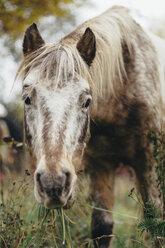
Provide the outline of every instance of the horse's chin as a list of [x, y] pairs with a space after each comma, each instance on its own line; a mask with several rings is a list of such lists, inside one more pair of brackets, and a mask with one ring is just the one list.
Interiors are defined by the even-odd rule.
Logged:
[[59, 209], [60, 208], [69, 209], [73, 206], [74, 202], [74, 200], [68, 200], [66, 204], [62, 204], [54, 203], [50, 201], [49, 203], [41, 203], [40, 201], [40, 205], [41, 205], [48, 209]]

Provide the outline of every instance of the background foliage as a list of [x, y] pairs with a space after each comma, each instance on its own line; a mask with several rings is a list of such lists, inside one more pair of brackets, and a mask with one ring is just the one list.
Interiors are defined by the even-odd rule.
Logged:
[[17, 38], [25, 29], [25, 26], [29, 25], [35, 21], [38, 21], [38, 19], [43, 17], [52, 15], [60, 17], [63, 17], [70, 14], [70, 8], [67, 6], [70, 4], [74, 4], [78, 5], [82, 3], [84, 1], [82, 0], [48, 0], [50, 1], [45, 0], [39, 1], [41, 0], [32, 0], [34, 1], [26, 0], [23, 1], [19, 0], [1, 0], [0, 3], [0, 14], [1, 34], [10, 34], [13, 38]]

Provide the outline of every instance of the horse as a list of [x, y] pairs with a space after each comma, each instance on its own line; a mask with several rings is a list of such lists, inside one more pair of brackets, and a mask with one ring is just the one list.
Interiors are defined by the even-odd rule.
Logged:
[[[24, 58], [16, 74], [16, 78], [21, 78], [23, 85], [22, 98], [24, 102], [24, 123], [26, 140], [36, 164], [36, 169], [34, 175], [34, 191], [36, 200], [47, 208], [52, 209], [62, 207], [68, 208], [72, 206], [75, 201], [77, 174], [82, 163], [88, 170], [90, 181], [91, 198], [95, 205], [93, 210], [91, 223], [92, 235], [95, 247], [106, 248], [110, 246], [113, 227], [112, 209], [114, 204], [114, 193], [115, 171], [119, 164], [129, 165], [135, 171], [137, 186], [145, 206], [150, 199], [157, 205], [160, 203], [159, 190], [157, 184], [157, 176], [155, 170], [155, 164], [151, 162], [153, 158], [153, 145], [147, 133], [164, 130], [164, 103], [165, 96], [164, 85], [165, 57], [163, 51], [165, 51], [165, 45], [164, 41], [144, 30], [131, 16], [128, 9], [118, 6], [114, 6], [102, 14], [80, 25], [72, 32], [56, 43], [46, 44], [38, 30], [37, 26], [34, 22], [26, 31], [23, 40], [23, 50]], [[110, 211], [101, 211], [97, 208], [109, 210]]]

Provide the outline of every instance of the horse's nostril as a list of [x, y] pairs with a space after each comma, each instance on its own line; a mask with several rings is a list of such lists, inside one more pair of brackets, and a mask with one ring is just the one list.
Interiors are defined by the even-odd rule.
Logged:
[[40, 179], [41, 175], [42, 174], [38, 173], [36, 175], [36, 181], [39, 182], [40, 182]]
[[39, 186], [41, 192], [45, 191], [43, 190], [43, 186], [41, 182], [41, 175], [42, 174], [38, 173], [36, 175], [36, 180]]
[[66, 179], [65, 184], [65, 189], [68, 189], [70, 185], [71, 177], [71, 173], [67, 171], [68, 172], [65, 172]]
[[69, 171], [65, 172], [66, 178], [66, 179], [69, 178], [70, 178], [71, 174]]

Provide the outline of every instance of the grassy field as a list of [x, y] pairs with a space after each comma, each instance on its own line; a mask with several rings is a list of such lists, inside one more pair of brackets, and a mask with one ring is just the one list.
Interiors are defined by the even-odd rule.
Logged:
[[[79, 180], [77, 199], [72, 209], [68, 210], [53, 210], [49, 211], [40, 207], [36, 202], [33, 195], [33, 178], [26, 175], [20, 178], [11, 175], [7, 172], [7, 179], [5, 183], [1, 185], [0, 226], [0, 248], [23, 248], [38, 247], [49, 248], [53, 247], [62, 248], [62, 247], [75, 248], [79, 247], [81, 248], [94, 247], [90, 236], [90, 221], [92, 209], [88, 194], [88, 180], [85, 176]], [[137, 227], [141, 217], [141, 209], [139, 204], [136, 200], [128, 196], [131, 190], [135, 185], [126, 178], [117, 178], [115, 188], [116, 200], [114, 210], [114, 218], [115, 224], [112, 244], [112, 248], [129, 248], [152, 247], [152, 243], [149, 234], [146, 233], [142, 235]]]

